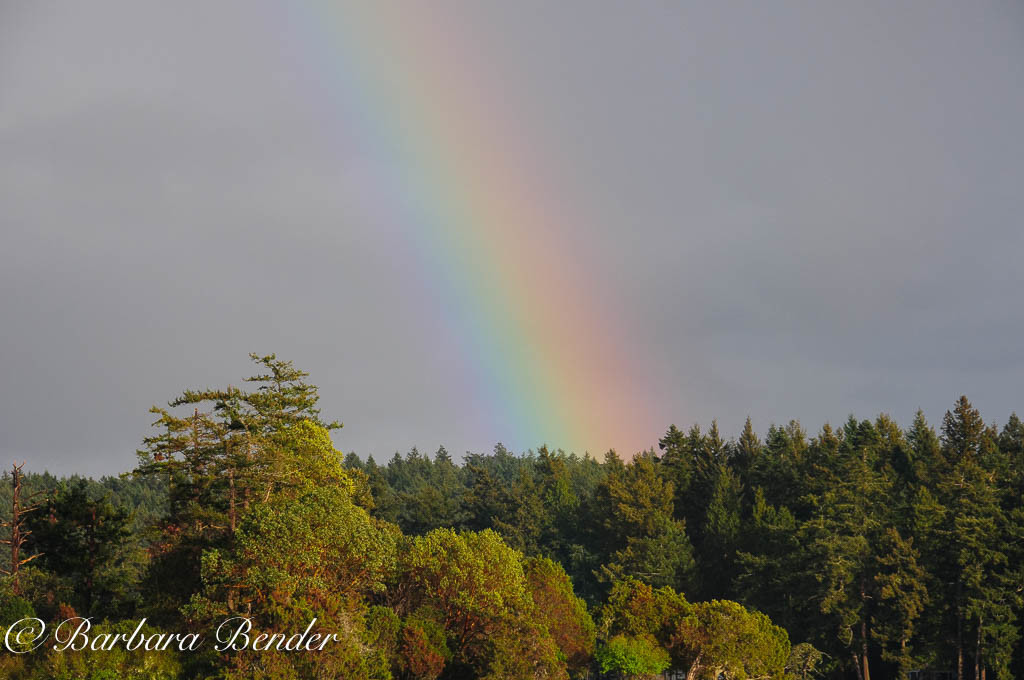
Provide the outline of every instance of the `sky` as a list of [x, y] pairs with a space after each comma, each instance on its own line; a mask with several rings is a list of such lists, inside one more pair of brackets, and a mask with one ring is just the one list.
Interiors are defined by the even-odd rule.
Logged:
[[235, 385], [252, 372], [249, 351], [291, 359], [320, 387], [324, 415], [346, 423], [334, 438], [339, 449], [386, 460], [397, 450], [489, 451], [498, 441], [519, 452], [542, 444], [599, 455], [612, 446], [625, 455], [655, 445], [667, 426], [718, 421], [724, 434], [736, 435], [749, 414], [757, 431], [797, 418], [812, 435], [823, 423], [887, 413], [907, 425], [919, 407], [935, 423], [965, 393], [991, 422], [1024, 410], [1024, 190], [1024, 5], [1016, 2], [564, 2], [310, 3], [301, 10], [266, 2], [0, 3], [0, 466], [27, 459], [29, 469], [98, 475], [128, 471], [153, 419], [147, 409], [193, 387]]

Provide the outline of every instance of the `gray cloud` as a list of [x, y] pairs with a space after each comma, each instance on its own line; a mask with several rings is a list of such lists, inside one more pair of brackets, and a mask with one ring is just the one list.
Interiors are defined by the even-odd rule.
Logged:
[[[828, 6], [806, 3], [603, 6], [591, 3], [475, 4], [438, 8], [438, 16], [458, 18], [475, 67], [501, 81], [525, 145], [538, 149], [538, 176], [581, 220], [570, 228], [596, 289], [616, 291], [606, 304], [656, 370], [637, 379], [638, 390], [653, 395], [663, 424], [719, 419], [732, 432], [749, 412], [759, 428], [796, 416], [814, 431], [823, 421], [887, 411], [905, 423], [919, 406], [934, 420], [964, 392], [993, 420], [1020, 408], [1022, 314], [1024, 119], [1024, 11], [1018, 4], [913, 2]], [[383, 457], [410, 447], [487, 450], [498, 438], [518, 448], [538, 445], [492, 426], [460, 376], [461, 353], [396, 224], [375, 207], [386, 201], [357, 132], [319, 97], [318, 78], [270, 9], [246, 4], [95, 2], [54, 6], [9, 2], [0, 11], [0, 459], [29, 458], [32, 468], [99, 473], [127, 470], [149, 422], [145, 409], [187, 387], [235, 382], [248, 372], [247, 351], [275, 351], [314, 373], [328, 413], [347, 422], [336, 440], [340, 448]]]

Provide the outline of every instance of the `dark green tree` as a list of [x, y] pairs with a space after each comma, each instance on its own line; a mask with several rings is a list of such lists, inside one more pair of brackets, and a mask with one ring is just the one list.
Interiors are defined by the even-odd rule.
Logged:
[[83, 479], [70, 483], [61, 483], [42, 510], [31, 518], [31, 544], [34, 550], [41, 553], [40, 566], [66, 580], [73, 587], [74, 601], [67, 603], [87, 617], [116, 613], [119, 605], [125, 602], [127, 592], [134, 584], [124, 582], [126, 574], [121, 567], [128, 541], [130, 518], [127, 512], [111, 503], [108, 495], [98, 499], [90, 496], [88, 483]]

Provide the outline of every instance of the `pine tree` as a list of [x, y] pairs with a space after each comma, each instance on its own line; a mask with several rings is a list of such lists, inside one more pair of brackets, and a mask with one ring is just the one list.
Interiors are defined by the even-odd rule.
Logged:
[[679, 590], [690, 589], [694, 585], [695, 569], [692, 547], [686, 533], [684, 522], [673, 518], [673, 485], [659, 476], [652, 452], [637, 456], [629, 465], [612, 470], [597, 489], [595, 507], [600, 513], [594, 526], [602, 537], [601, 547], [605, 560], [599, 575], [606, 582], [632, 577], [656, 586], [669, 585]]
[[878, 603], [872, 621], [874, 638], [878, 640], [882, 648], [882, 658], [897, 665], [900, 678], [916, 665], [911, 642], [917, 631], [917, 624], [928, 602], [927, 576], [919, 561], [919, 552], [913, 547], [913, 540], [903, 538], [895, 528], [885, 529], [876, 559], [875, 588], [878, 594]]
[[762, 489], [758, 487], [755, 491], [749, 519], [741, 530], [741, 549], [737, 553], [737, 575], [734, 588], [740, 601], [767, 613], [797, 639], [806, 639], [808, 633], [814, 626], [810, 624], [817, 612], [807, 608], [811, 593], [804, 566], [805, 553], [799, 541], [797, 521], [786, 507], [777, 508], [768, 502]]
[[[303, 381], [308, 374], [293, 367], [290, 361], [278, 360], [274, 354], [263, 356], [251, 354], [251, 359], [268, 371], [245, 379], [259, 387], [247, 392], [231, 386], [217, 390], [187, 390], [163, 408], [154, 406], [150, 411], [160, 416], [154, 425], [162, 429], [160, 433], [144, 439], [145, 449], [139, 452], [138, 473], [167, 479], [171, 498], [171, 523], [201, 536], [209, 536], [236, 527], [238, 513], [254, 502], [266, 499], [276, 485], [289, 483], [283, 472], [284, 456], [279, 439], [291, 426], [307, 421], [329, 430], [342, 427], [340, 423], [322, 421], [319, 416], [317, 388]], [[181, 415], [175, 409], [192, 406], [192, 413]]]
[[878, 433], [869, 421], [858, 422], [851, 417], [844, 428], [843, 442], [839, 454], [838, 484], [826, 492], [818, 502], [816, 514], [801, 527], [802, 541], [807, 547], [810, 571], [821, 584], [816, 599], [822, 612], [828, 616], [838, 642], [862, 680], [870, 680], [871, 604], [874, 593], [874, 560], [882, 530], [891, 522], [884, 514], [891, 486], [878, 471]]
[[911, 451], [916, 481], [933, 486], [941, 475], [945, 461], [943, 457], [939, 440], [933, 428], [928, 424], [922, 411], [918, 410], [915, 415], [912, 426], [906, 434], [906, 438]]
[[738, 476], [726, 465], [720, 464], [715, 479], [715, 484], [709, 504], [700, 559], [702, 578], [702, 588], [706, 599], [723, 599], [733, 597], [733, 583], [737, 575], [737, 563], [736, 552], [739, 542], [741, 523], [743, 488]]
[[984, 422], [979, 412], [971, 405], [966, 396], [961, 396], [952, 412], [947, 411], [943, 419], [942, 432], [942, 451], [948, 465], [955, 465], [966, 457], [977, 454], [981, 443], [981, 438], [985, 428]]
[[658, 461], [667, 480], [671, 482], [676, 495], [674, 502], [678, 518], [683, 518], [685, 514], [681, 501], [686, 497], [689, 492], [694, 475], [694, 452], [692, 446], [692, 436], [688, 437], [674, 425], [671, 425], [667, 432], [659, 441], [659, 447], [662, 453]]
[[77, 599], [75, 603], [86, 616], [98, 616], [102, 609], [108, 612], [112, 609], [121, 589], [128, 584], [116, 582], [124, 575], [111, 569], [114, 560], [124, 548], [129, 537], [129, 514], [111, 503], [109, 493], [100, 499], [91, 498], [87, 481], [80, 478], [73, 483], [62, 483], [48, 499], [45, 516], [40, 514], [32, 518], [33, 533], [32, 546], [43, 555], [41, 562], [43, 567], [68, 578], [75, 586]]
[[938, 485], [941, 500], [948, 510], [943, 528], [952, 557], [949, 565], [941, 565], [953, 587], [953, 613], [955, 617], [957, 679], [962, 680], [968, 655], [972, 657], [976, 680], [991, 667], [999, 677], [1008, 677], [1011, 650], [1018, 634], [1012, 626], [1020, 600], [1016, 564], [1011, 566], [1008, 539], [1013, 530], [1002, 506], [998, 481], [1000, 473], [1006, 467], [995, 440], [996, 435], [985, 427], [980, 414], [965, 397], [960, 397], [953, 412], [945, 413], [942, 431], [942, 452], [947, 466]]
[[1024, 423], [1018, 417], [1016, 413], [1012, 413], [998, 437], [998, 447], [1006, 459], [1009, 473], [1008, 481], [1013, 491], [1011, 502], [1018, 500], [1024, 492]]
[[753, 428], [751, 418], [747, 416], [741, 434], [735, 445], [735, 452], [730, 461], [737, 471], [741, 479], [746, 478], [751, 468], [757, 460], [761, 453], [762, 445]]

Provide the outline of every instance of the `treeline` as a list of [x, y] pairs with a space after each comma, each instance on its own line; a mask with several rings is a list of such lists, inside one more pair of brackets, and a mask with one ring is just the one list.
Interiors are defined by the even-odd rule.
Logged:
[[959, 678], [1024, 677], [1024, 649], [1020, 642], [1024, 569], [1024, 424], [1013, 414], [1004, 426], [988, 425], [964, 396], [944, 418], [938, 434], [919, 412], [906, 432], [884, 414], [872, 421], [850, 418], [839, 430], [826, 425], [811, 438], [797, 422], [771, 427], [761, 441], [748, 418], [738, 439], [724, 440], [715, 422], [707, 430], [669, 428], [656, 451], [645, 452], [626, 462], [610, 451], [602, 461], [544, 449], [518, 458], [499, 445], [491, 456], [471, 454], [457, 467], [442, 447], [432, 459], [415, 450], [381, 465], [349, 455], [345, 464], [364, 475], [373, 497], [375, 514], [414, 534], [442, 526], [494, 530], [523, 554], [549, 556], [563, 565], [587, 603], [597, 607], [617, 580], [633, 578], [656, 587], [669, 586], [695, 600], [730, 599], [768, 615], [797, 641], [808, 642], [826, 656], [821, 668], [834, 677], [904, 677], [909, 669], [953, 669]]
[[[1021, 595], [1024, 590], [1024, 426], [1015, 415], [1003, 426], [988, 425], [963, 397], [935, 431], [920, 413], [906, 432], [885, 415], [808, 435], [796, 421], [757, 436], [749, 419], [738, 438], [726, 440], [716, 427], [669, 428], [657, 448], [625, 460], [611, 451], [600, 459], [544, 449], [518, 456], [498, 445], [491, 454], [467, 454], [458, 465], [442, 447], [430, 457], [413, 450], [383, 464], [337, 453], [317, 408], [317, 392], [289, 362], [254, 356], [265, 372], [251, 379], [256, 388], [189, 391], [156, 413], [156, 433], [146, 441], [134, 474], [98, 482], [27, 474], [21, 482], [22, 507], [39, 506], [18, 520], [27, 533], [16, 565], [0, 590], [0, 625], [32, 613], [47, 621], [88, 614], [105, 630], [119, 631], [144, 616], [155, 630], [205, 632], [230, 615], [251, 617], [255, 631], [301, 633], [311, 619], [343, 640], [313, 654], [245, 650], [229, 653], [36, 652], [0, 658], [0, 673], [11, 678], [138, 676], [155, 678], [254, 677], [452, 678], [647, 677], [666, 672], [690, 678], [903, 677], [911, 669], [947, 669], [974, 679], [1024, 677]], [[12, 480], [8, 475], [0, 492], [10, 525]]]

